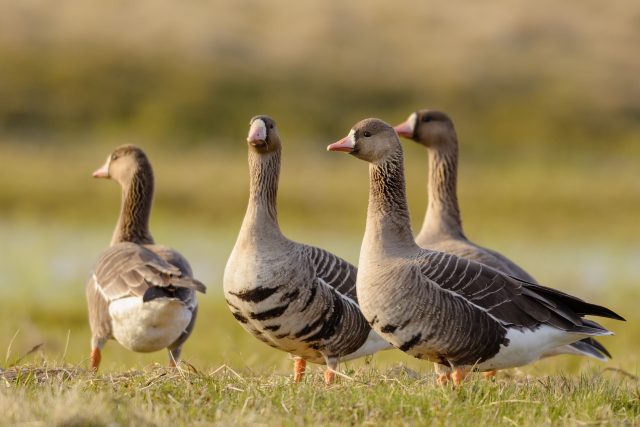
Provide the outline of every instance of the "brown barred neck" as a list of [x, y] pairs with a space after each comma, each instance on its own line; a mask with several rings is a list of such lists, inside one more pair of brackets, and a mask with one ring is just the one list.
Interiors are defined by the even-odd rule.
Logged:
[[120, 215], [112, 239], [111, 245], [122, 242], [132, 242], [142, 244], [153, 244], [154, 240], [149, 230], [149, 220], [152, 204], [154, 188], [154, 178], [151, 166], [147, 161], [139, 164], [128, 184], [122, 186], [122, 199]]
[[411, 228], [410, 219], [406, 198], [403, 158], [402, 150], [399, 146], [397, 151], [384, 162], [377, 164], [371, 163], [369, 168], [370, 184], [367, 224], [367, 232], [373, 233], [381, 238], [385, 245], [390, 245], [394, 247], [405, 246], [413, 247], [415, 244]]
[[428, 148], [429, 161], [428, 184], [428, 205], [420, 234], [426, 233], [432, 235], [447, 235], [452, 237], [465, 238], [463, 230], [461, 216], [457, 196], [457, 179], [458, 149], [457, 140], [455, 143], [443, 145], [438, 148]]
[[249, 202], [245, 221], [249, 219], [253, 222], [258, 223], [261, 227], [266, 225], [279, 230], [277, 219], [277, 207], [276, 203], [279, 177], [280, 172], [281, 152], [280, 148], [267, 153], [259, 153], [250, 147], [248, 157], [249, 167], [250, 183]]

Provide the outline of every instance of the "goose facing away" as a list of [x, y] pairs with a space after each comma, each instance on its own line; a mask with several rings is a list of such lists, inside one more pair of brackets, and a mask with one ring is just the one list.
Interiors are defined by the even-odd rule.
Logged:
[[114, 339], [126, 348], [139, 352], [151, 352], [168, 348], [170, 365], [175, 365], [179, 360], [182, 347], [193, 330], [197, 314], [197, 303], [195, 291], [205, 292], [205, 285], [193, 278], [190, 265], [184, 257], [173, 249], [155, 244], [148, 227], [154, 187], [153, 172], [149, 161], [143, 150], [131, 145], [123, 145], [111, 153], [104, 165], [93, 173], [93, 177], [113, 179], [123, 188], [120, 214], [109, 248], [100, 255], [86, 287], [90, 326], [92, 331], [91, 350], [91, 368], [98, 369], [101, 359], [101, 352], [108, 339]]
[[402, 149], [395, 130], [380, 119], [365, 119], [354, 126], [346, 138], [328, 146], [328, 150], [347, 152], [369, 163], [370, 188], [366, 227], [360, 255], [357, 282], [357, 291], [362, 312], [374, 329], [395, 346], [417, 358], [429, 360], [452, 368], [454, 384], [460, 383], [469, 369], [488, 371], [526, 365], [559, 347], [593, 336], [612, 335], [610, 331], [583, 316], [592, 315], [625, 320], [607, 308], [592, 304], [554, 289], [520, 280], [474, 261], [446, 253], [420, 248], [415, 242], [411, 229], [406, 197]]
[[295, 382], [301, 381], [307, 361], [326, 365], [325, 382], [332, 383], [338, 360], [349, 360], [392, 347], [371, 330], [359, 308], [355, 290], [356, 268], [344, 260], [322, 249], [290, 241], [282, 234], [277, 220], [276, 199], [280, 169], [281, 143], [275, 123], [269, 116], [257, 116], [251, 119], [248, 139], [248, 152], [250, 187], [248, 207], [235, 245], [226, 265], [224, 276], [224, 294], [231, 312], [244, 329], [268, 345], [291, 354], [295, 360]]
[[[421, 230], [415, 238], [417, 244], [423, 248], [449, 253], [481, 263], [527, 282], [537, 284], [536, 280], [522, 268], [500, 253], [480, 246], [468, 240], [463, 230], [461, 216], [457, 198], [458, 142], [454, 124], [447, 114], [439, 111], [424, 109], [412, 113], [407, 120], [394, 128], [399, 135], [410, 139], [426, 147], [429, 159], [428, 180], [428, 202], [427, 209]], [[585, 355], [604, 361], [611, 356], [604, 346], [591, 337], [556, 349], [550, 355], [564, 354]], [[440, 379], [446, 379], [446, 372]]]

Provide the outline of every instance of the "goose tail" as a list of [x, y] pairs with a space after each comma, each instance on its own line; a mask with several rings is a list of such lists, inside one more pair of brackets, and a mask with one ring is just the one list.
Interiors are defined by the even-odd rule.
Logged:
[[603, 361], [607, 361], [612, 357], [608, 350], [600, 343], [596, 340], [590, 337], [570, 344], [558, 347], [542, 355], [542, 357], [548, 357], [563, 354], [578, 355], [590, 357]]

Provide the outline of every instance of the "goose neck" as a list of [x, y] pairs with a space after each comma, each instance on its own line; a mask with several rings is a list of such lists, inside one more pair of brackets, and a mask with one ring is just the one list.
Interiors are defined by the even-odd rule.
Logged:
[[457, 143], [446, 146], [449, 148], [433, 148], [428, 150], [429, 161], [428, 184], [428, 204], [420, 235], [431, 236], [440, 236], [444, 235], [456, 238], [464, 238], [461, 216], [457, 196], [457, 180], [458, 148]]
[[258, 231], [265, 233], [270, 232], [279, 235], [281, 235], [277, 219], [277, 207], [276, 203], [281, 159], [281, 149], [276, 149], [275, 151], [267, 153], [258, 153], [251, 149], [249, 151], [249, 165], [250, 185], [249, 202], [243, 225], [243, 229], [249, 229], [253, 232]]
[[414, 248], [416, 247], [411, 230], [410, 219], [407, 205], [402, 151], [400, 146], [395, 154], [381, 163], [371, 163], [369, 167], [370, 185], [368, 211], [365, 239], [367, 245], [377, 247], [387, 254]]
[[122, 185], [121, 209], [118, 221], [111, 241], [111, 245], [122, 242], [133, 242], [143, 244], [151, 244], [154, 242], [149, 229], [149, 220], [152, 204], [154, 188], [154, 181], [153, 172], [149, 164], [139, 165], [134, 172], [132, 177], [129, 183]]

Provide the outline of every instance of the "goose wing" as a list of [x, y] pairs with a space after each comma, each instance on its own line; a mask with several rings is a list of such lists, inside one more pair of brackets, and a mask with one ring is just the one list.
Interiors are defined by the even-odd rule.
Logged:
[[320, 279], [327, 285], [331, 287], [343, 295], [347, 296], [357, 303], [356, 284], [357, 268], [343, 259], [325, 250], [316, 247], [304, 245], [303, 249], [306, 256], [315, 271], [316, 277]]
[[586, 315], [593, 315], [621, 320], [623, 318], [607, 308], [588, 303], [580, 299], [556, 290], [524, 281], [504, 274], [488, 266], [443, 252], [423, 251], [418, 261], [422, 275], [453, 296], [462, 298], [477, 308], [486, 312], [501, 323], [518, 327], [534, 328], [541, 324], [547, 324], [563, 330], [597, 335], [608, 331], [593, 321], [581, 318]]
[[192, 269], [189, 263], [185, 257], [174, 249], [160, 245], [154, 244], [144, 246], [155, 253], [168, 263], [178, 268], [181, 272], [183, 276], [187, 276], [192, 277], [193, 275]]
[[107, 301], [111, 301], [128, 296], [143, 296], [150, 287], [164, 287], [187, 288], [203, 292], [207, 289], [201, 282], [189, 277], [183, 277], [181, 270], [177, 267], [169, 263], [152, 251], [142, 246], [128, 242], [114, 245], [102, 253], [97, 262], [94, 270], [93, 277], [96, 286]]

